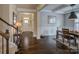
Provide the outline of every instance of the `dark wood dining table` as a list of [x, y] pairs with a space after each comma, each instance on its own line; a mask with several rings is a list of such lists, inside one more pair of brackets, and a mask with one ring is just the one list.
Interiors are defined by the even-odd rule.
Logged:
[[75, 45], [76, 47], [77, 43], [76, 40], [77, 42], [76, 38], [79, 38], [79, 32], [70, 31], [69, 34], [74, 36]]
[[69, 33], [70, 35], [74, 35], [75, 37], [79, 37], [79, 32], [70, 31]]
[[[70, 36], [71, 35], [74, 35], [75, 37], [79, 37], [79, 32], [73, 31], [69, 31]], [[57, 30], [58, 34], [60, 33], [64, 33], [60, 30]]]
[[[73, 35], [74, 37], [75, 47], [77, 44], [77, 43], [76, 40], [77, 42], [76, 38], [79, 38], [79, 32], [73, 31], [69, 31], [69, 35]], [[63, 33], [62, 30], [57, 30], [57, 34], [56, 37], [57, 39], [59, 34], [60, 35]]]

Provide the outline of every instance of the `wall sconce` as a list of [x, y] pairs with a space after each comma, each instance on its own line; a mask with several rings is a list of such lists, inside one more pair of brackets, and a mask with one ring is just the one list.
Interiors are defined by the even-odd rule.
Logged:
[[16, 25], [16, 27], [22, 26], [21, 25], [21, 23], [17, 21], [15, 25]]

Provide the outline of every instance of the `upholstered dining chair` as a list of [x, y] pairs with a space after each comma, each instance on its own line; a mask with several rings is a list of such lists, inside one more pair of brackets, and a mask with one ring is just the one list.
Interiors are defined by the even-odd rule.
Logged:
[[75, 39], [73, 35], [72, 37], [69, 33], [69, 29], [62, 28], [62, 33], [63, 31], [62, 38], [64, 43], [65, 38], [69, 44], [69, 47], [71, 43], [72, 42], [70, 41]]

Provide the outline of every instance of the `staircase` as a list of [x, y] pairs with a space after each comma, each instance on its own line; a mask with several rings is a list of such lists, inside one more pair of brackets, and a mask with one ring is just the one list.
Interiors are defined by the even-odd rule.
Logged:
[[[1, 31], [0, 32], [0, 54], [14, 54], [17, 50], [17, 46], [14, 42], [10, 42], [9, 39], [10, 39], [10, 35], [9, 30], [6, 30], [5, 33]], [[18, 29], [4, 20], [1, 18], [0, 17], [0, 21], [1, 21], [7, 25], [15, 29], [16, 29], [18, 35], [18, 33]], [[17, 35], [17, 40], [18, 38], [18, 37]]]

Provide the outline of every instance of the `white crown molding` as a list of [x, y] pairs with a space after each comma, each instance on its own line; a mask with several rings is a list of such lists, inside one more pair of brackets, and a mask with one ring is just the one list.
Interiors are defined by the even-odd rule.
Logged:
[[42, 4], [38, 6], [37, 9], [39, 11], [40, 11], [48, 5], [46, 4]]
[[[71, 12], [72, 11], [72, 7], [70, 6], [64, 6], [66, 7], [59, 8], [55, 10], [54, 11], [58, 13], [66, 14]], [[78, 8], [79, 5], [76, 5], [73, 9], [74, 12], [78, 12], [79, 10], [79, 6]], [[53, 10], [52, 9], [52, 11], [53, 11]]]
[[21, 8], [17, 8], [17, 11], [20, 12], [36, 12], [38, 10], [34, 9], [27, 9]]
[[[77, 9], [73, 9], [74, 12], [79, 12], [79, 8], [75, 8]], [[71, 10], [67, 10], [69, 11], [64, 12], [64, 14], [67, 14], [71, 12]]]

